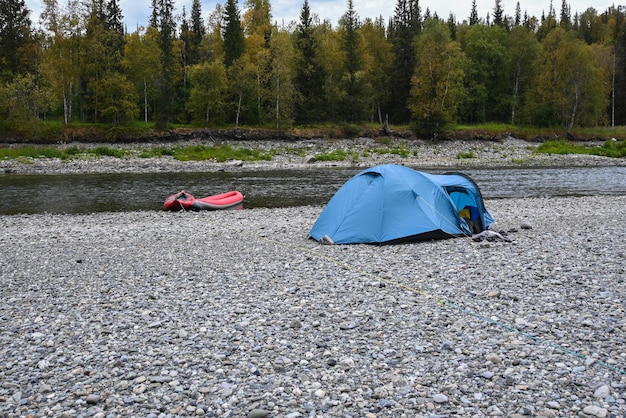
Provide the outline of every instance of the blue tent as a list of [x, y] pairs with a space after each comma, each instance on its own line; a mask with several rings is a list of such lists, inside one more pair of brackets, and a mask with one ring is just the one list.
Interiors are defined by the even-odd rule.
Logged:
[[314, 224], [309, 234], [312, 239], [320, 240], [326, 235], [336, 244], [371, 243], [383, 244], [406, 241], [436, 239], [467, 235], [487, 229], [494, 221], [484, 206], [481, 194], [476, 184], [468, 177], [460, 173], [432, 174], [417, 171], [407, 167], [398, 165], [380, 165], [360, 172], [345, 183], [331, 199]]

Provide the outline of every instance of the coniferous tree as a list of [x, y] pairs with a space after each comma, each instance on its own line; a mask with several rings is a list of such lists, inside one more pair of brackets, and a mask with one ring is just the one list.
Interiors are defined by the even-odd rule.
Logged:
[[504, 13], [501, 0], [495, 0], [495, 2], [493, 20], [492, 24], [496, 26], [505, 27], [506, 29], [506, 22], [504, 17]]
[[472, 0], [472, 5], [469, 20], [469, 24], [471, 25], [475, 25], [479, 23], [479, 19], [478, 15], [477, 8], [476, 0]]
[[24, 0], [3, 0], [0, 3], [0, 78], [8, 78], [12, 75], [19, 72], [22, 67], [22, 49], [32, 40], [31, 35], [31, 21], [29, 17], [30, 11], [26, 6]]
[[158, 14], [160, 9], [159, 4], [159, 0], [151, 0], [151, 10], [152, 10], [149, 21], [149, 26], [151, 26], [157, 28], [158, 26], [159, 19], [159, 15]]
[[165, 129], [171, 123], [173, 116], [173, 108], [175, 89], [175, 79], [174, 75], [175, 57], [173, 51], [173, 44], [176, 27], [173, 14], [174, 7], [173, 0], [156, 0], [156, 4], [158, 8], [155, 13], [158, 33], [157, 41], [160, 52], [160, 77], [158, 83], [160, 96], [157, 105], [157, 115], [156, 126], [160, 129]]
[[340, 20], [340, 25], [343, 31], [342, 48], [345, 55], [345, 75], [343, 79], [343, 88], [345, 93], [343, 106], [342, 107], [344, 120], [353, 123], [361, 120], [364, 114], [362, 95], [363, 90], [362, 85], [362, 80], [359, 75], [363, 68], [363, 61], [360, 49], [360, 38], [358, 33], [359, 25], [358, 16], [354, 8], [353, 0], [347, 0], [348, 10]]
[[567, 2], [566, 0], [562, 0], [561, 10], [560, 15], [560, 20], [559, 24], [562, 28], [566, 30], [570, 30], [572, 27], [571, 14], [570, 7]]
[[107, 44], [108, 54], [114, 62], [110, 63], [115, 66], [115, 71], [121, 71], [120, 65], [123, 54], [125, 40], [125, 36], [123, 24], [123, 15], [119, 5], [118, 0], [110, 0], [106, 5], [105, 19], [106, 40]]
[[106, 6], [106, 25], [107, 29], [113, 31], [118, 34], [122, 37], [124, 36], [123, 17], [122, 11], [119, 5], [118, 0], [109, 0]]
[[189, 52], [191, 48], [191, 35], [190, 26], [188, 21], [186, 17], [186, 10], [184, 6], [183, 7], [181, 18], [181, 22], [179, 32], [179, 38], [182, 44], [181, 47], [181, 59], [183, 67], [185, 70], [189, 64]]
[[410, 96], [410, 85], [416, 62], [415, 40], [421, 30], [421, 14], [418, 0], [397, 0], [390, 37], [394, 54], [394, 72], [391, 100], [388, 107], [389, 111], [389, 119], [394, 123], [408, 123], [410, 119], [410, 112], [408, 108], [408, 100]]
[[297, 123], [312, 123], [322, 121], [325, 115], [323, 103], [324, 103], [324, 94], [323, 90], [324, 80], [324, 74], [322, 66], [317, 58], [317, 54], [313, 23], [308, 1], [309, 0], [305, 0], [300, 15], [300, 20], [297, 27], [295, 35], [296, 53], [296, 66], [295, 87], [298, 93], [298, 99], [296, 100], [295, 115]]
[[237, 0], [227, 0], [224, 12], [224, 24], [225, 24], [223, 36], [224, 42], [224, 63], [227, 68], [231, 66], [237, 59], [243, 55], [245, 48], [245, 43], [243, 29], [241, 22], [240, 13], [238, 6]]
[[456, 34], [457, 28], [455, 16], [451, 13], [450, 12], [447, 22], [448, 28], [450, 32], [450, 35], [452, 40], [456, 40]]
[[190, 65], [200, 62], [200, 50], [202, 41], [206, 32], [206, 31], [202, 17], [202, 13], [200, 0], [193, 0], [192, 4], [191, 15], [190, 35], [188, 53], [188, 61]]

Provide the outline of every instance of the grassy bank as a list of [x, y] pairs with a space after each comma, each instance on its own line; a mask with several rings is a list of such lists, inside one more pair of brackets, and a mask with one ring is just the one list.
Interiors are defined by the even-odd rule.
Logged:
[[[341, 139], [363, 137], [390, 139], [394, 138], [417, 139], [408, 126], [391, 126], [385, 130], [378, 124], [365, 124], [361, 125], [347, 124], [326, 124], [307, 126], [299, 126], [278, 130], [267, 127], [239, 127], [201, 128], [190, 126], [174, 126], [170, 129], [163, 131], [155, 130], [153, 124], [136, 123], [131, 126], [113, 126], [106, 124], [87, 124], [75, 123], [65, 125], [58, 121], [42, 122], [34, 131], [24, 132], [14, 132], [0, 131], [0, 144], [12, 144], [19, 143], [45, 145], [77, 143], [136, 143], [162, 141], [170, 142], [189, 138], [227, 140], [272, 140], [295, 141], [314, 138], [327, 139]], [[540, 128], [503, 124], [486, 123], [475, 125], [457, 125], [446, 134], [437, 138], [441, 140], [497, 140], [509, 136], [530, 141], [543, 142], [543, 141], [564, 139], [576, 141], [585, 141], [626, 140], [626, 126], [612, 127], [576, 128], [568, 132], [560, 128]]]
[[[19, 145], [10, 147], [0, 147], [0, 160], [16, 160], [26, 163], [35, 159], [55, 158], [65, 161], [81, 159], [91, 159], [105, 156], [119, 158], [159, 158], [167, 156], [179, 161], [209, 161], [223, 162], [231, 160], [252, 161], [271, 161], [275, 155], [284, 154], [302, 157], [307, 155], [308, 150], [303, 147], [285, 145], [266, 149], [260, 149], [245, 147], [234, 147], [230, 145], [212, 145], [161, 146], [138, 148], [120, 148], [102, 145], [96, 147], [76, 146], [66, 147], [48, 146]], [[317, 153], [311, 156], [318, 161], [355, 161], [373, 154], [383, 155], [388, 154], [404, 157], [417, 154], [416, 150], [411, 152], [406, 146], [381, 143], [380, 146], [368, 148], [360, 151], [331, 150]]]
[[[34, 159], [57, 158], [61, 160], [91, 159], [105, 156], [119, 158], [157, 158], [168, 156], [180, 161], [212, 161], [222, 162], [230, 160], [253, 161], [271, 161], [278, 153], [302, 157], [311, 152], [298, 142], [307, 139], [328, 139], [355, 137], [369, 137], [375, 139], [376, 146], [356, 151], [331, 149], [312, 155], [317, 161], [355, 161], [373, 154], [390, 154], [402, 157], [417, 156], [406, 144], [415, 139], [403, 126], [383, 132], [376, 126], [339, 126], [296, 128], [278, 131], [267, 129], [202, 129], [180, 128], [166, 132], [142, 131], [138, 130], [113, 132], [103, 126], [72, 126], [56, 142], [32, 143], [24, 140], [11, 143], [4, 136], [6, 147], [0, 142], [0, 160], [19, 160], [26, 163]], [[491, 124], [476, 126], [460, 126], [449, 134], [449, 138], [436, 141], [498, 141], [510, 136], [540, 143], [533, 152], [547, 154], [585, 154], [619, 158], [626, 157], [626, 128], [593, 128], [571, 132], [566, 137], [559, 137], [556, 131]], [[269, 144], [276, 143], [275, 147], [260, 147], [249, 146], [252, 140], [265, 142]], [[471, 150], [456, 155], [460, 159], [474, 157]], [[134, 142], [134, 148], [118, 146], [120, 142]], [[201, 144], [188, 145], [188, 140], [200, 140]], [[237, 145], [220, 144], [222, 139]], [[186, 145], [176, 145], [186, 141]]]

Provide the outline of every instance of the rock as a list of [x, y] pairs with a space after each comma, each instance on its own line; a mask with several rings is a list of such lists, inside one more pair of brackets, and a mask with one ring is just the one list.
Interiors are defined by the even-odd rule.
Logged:
[[48, 393], [52, 392], [52, 387], [49, 385], [44, 383], [39, 386], [39, 392], [42, 393]]
[[532, 409], [526, 406], [523, 406], [518, 412], [519, 415], [524, 416], [529, 416], [533, 415], [533, 413]]
[[448, 402], [448, 398], [446, 395], [442, 394], [435, 394], [432, 399], [436, 403], [444, 403]]
[[340, 359], [339, 364], [340, 367], [347, 371], [353, 369], [355, 366], [355, 360], [350, 357], [345, 357]]
[[607, 416], [608, 410], [599, 406], [595, 405], [588, 405], [590, 406], [586, 406], [583, 410], [583, 414], [584, 413], [591, 416], [600, 418], [604, 418]]
[[100, 396], [96, 394], [89, 394], [86, 398], [86, 403], [92, 405], [97, 404], [100, 400]]
[[291, 322], [289, 326], [289, 327], [293, 329], [298, 329], [302, 328], [302, 323], [298, 320], [297, 319], [292, 321]]
[[498, 355], [494, 353], [491, 353], [486, 355], [486, 359], [492, 363], [497, 364], [503, 363], [502, 362], [502, 360]]
[[324, 390], [320, 389], [319, 389], [314, 392], [314, 393], [317, 398], [322, 398], [326, 396], [326, 392]]
[[532, 229], [532, 225], [530, 223], [526, 222], [522, 222], [520, 225], [520, 228], [526, 230]]
[[610, 388], [606, 385], [602, 385], [595, 390], [593, 395], [595, 398], [599, 398], [603, 399], [610, 395]]
[[554, 401], [550, 401], [546, 403], [546, 406], [552, 409], [560, 409], [560, 404], [558, 402]]
[[145, 392], [147, 390], [147, 386], [143, 383], [136, 386], [132, 388], [133, 393], [137, 394], [141, 394]]
[[261, 409], [253, 409], [248, 413], [247, 418], [264, 418], [269, 417], [270, 413], [272, 412], [267, 410]]
[[494, 405], [487, 407], [487, 412], [489, 416], [504, 416], [504, 413], [500, 410], [498, 406]]

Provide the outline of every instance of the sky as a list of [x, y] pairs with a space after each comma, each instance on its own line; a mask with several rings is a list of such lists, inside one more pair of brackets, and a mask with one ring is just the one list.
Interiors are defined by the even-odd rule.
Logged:
[[[472, 0], [420, 0], [420, 6], [423, 14], [428, 7], [432, 14], [436, 13], [442, 19], [447, 20], [451, 12], [455, 16], [457, 21], [467, 20], [471, 11]], [[149, 20], [151, 0], [120, 0], [120, 5], [128, 31], [133, 32], [138, 26], [145, 26]], [[353, 0], [354, 7], [361, 21], [368, 17], [373, 19], [382, 16], [386, 22], [393, 16], [396, 0]], [[339, 18], [347, 11], [347, 0], [309, 0], [309, 6], [312, 13], [316, 15], [322, 20], [329, 19], [333, 27], [337, 26]], [[270, 0], [272, 21], [280, 26], [289, 24], [291, 20], [298, 21], [300, 13], [304, 0]], [[613, 0], [579, 0], [568, 0], [573, 17], [576, 12], [581, 13], [592, 7], [599, 13], [604, 12], [610, 6], [615, 4]], [[527, 12], [529, 16], [534, 16], [538, 18], [547, 13], [550, 6], [550, 0], [519, 0], [522, 16]], [[495, 0], [476, 0], [479, 18], [485, 18], [488, 14], [493, 15]], [[26, 5], [31, 11], [31, 20], [36, 24], [42, 10], [42, 0], [26, 0]], [[202, 14], [205, 20], [214, 10], [217, 3], [225, 4], [227, 0], [201, 0]], [[501, 4], [506, 15], [514, 17], [518, 0], [502, 0]], [[184, 6], [189, 18], [192, 0], [175, 0], [176, 14], [181, 14]], [[562, 0], [552, 0], [557, 16], [561, 9]], [[242, 10], [246, 0], [239, 0], [239, 6]], [[60, 6], [64, 5], [66, 0], [57, 0]]]

